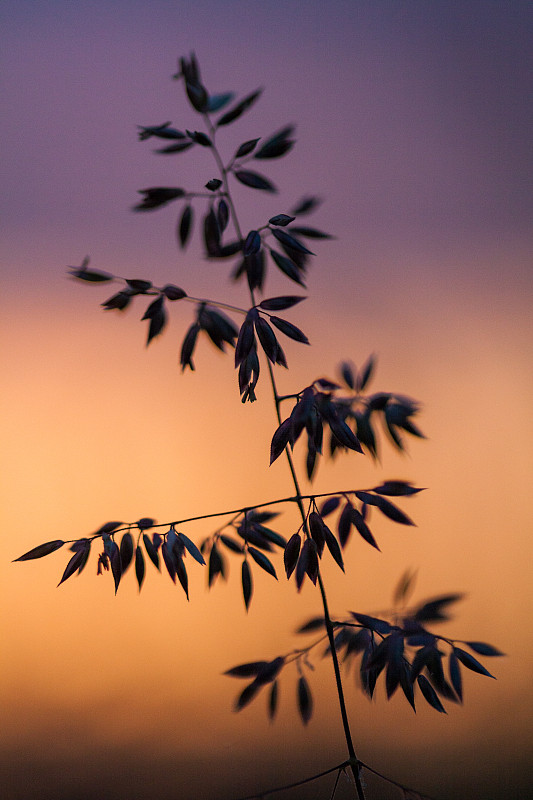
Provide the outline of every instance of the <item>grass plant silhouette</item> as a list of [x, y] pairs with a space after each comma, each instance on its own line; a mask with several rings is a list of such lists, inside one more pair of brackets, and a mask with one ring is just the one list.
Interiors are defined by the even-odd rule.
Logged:
[[[334, 798], [341, 773], [351, 773], [354, 797], [365, 800], [364, 770], [383, 778], [412, 800], [424, 797], [359, 760], [351, 732], [340, 664], [359, 661], [360, 687], [371, 699], [379, 676], [384, 676], [387, 699], [399, 689], [414, 710], [419, 698], [443, 714], [443, 701], [462, 702], [462, 668], [493, 678], [473, 654], [489, 657], [501, 655], [500, 651], [485, 642], [453, 640], [433, 632], [433, 625], [448, 618], [449, 607], [462, 597], [457, 594], [446, 594], [409, 606], [416, 574], [408, 570], [399, 579], [390, 613], [377, 617], [354, 611], [339, 619], [332, 617], [321, 569], [322, 558], [330, 558], [344, 571], [343, 551], [351, 538], [360, 537], [365, 544], [380, 550], [369, 523], [371, 508], [398, 525], [414, 524], [397, 502], [423, 491], [404, 480], [389, 480], [363, 489], [351, 487], [304, 495], [292, 452], [300, 441], [306, 450], [305, 470], [309, 481], [315, 476], [320, 458], [334, 457], [343, 452], [376, 459], [379, 445], [376, 423], [380, 423], [394, 448], [404, 450], [403, 435], [423, 436], [416, 423], [418, 403], [402, 394], [367, 391], [376, 370], [373, 356], [358, 370], [347, 360], [340, 364], [338, 381], [320, 377], [292, 394], [280, 395], [274, 369], [288, 365], [280, 340], [308, 346], [308, 336], [282, 314], [306, 299], [301, 293], [264, 298], [266, 270], [275, 268], [301, 291], [305, 288], [312, 244], [332, 237], [304, 221], [320, 205], [316, 197], [304, 197], [288, 213], [280, 212], [247, 232], [242, 229], [231, 189], [234, 181], [255, 192], [278, 193], [273, 181], [252, 167], [285, 156], [294, 147], [294, 126], [288, 125], [267, 137], [236, 143], [231, 160], [224, 162], [216, 138], [260, 100], [260, 89], [236, 101], [233, 93], [210, 94], [204, 85], [195, 55], [180, 59], [177, 74], [193, 112], [200, 118], [202, 130], [178, 130], [169, 123], [139, 128], [139, 139], [164, 143], [156, 152], [172, 156], [202, 147], [212, 154], [218, 175], [198, 190], [163, 185], [143, 189], [135, 211], [144, 213], [175, 203], [180, 206], [177, 227], [178, 245], [185, 249], [193, 234], [198, 205], [204, 206], [199, 228], [208, 259], [231, 263], [231, 278], [248, 283], [250, 306], [242, 309], [224, 300], [197, 298], [176, 285], [155, 286], [150, 279], [127, 279], [90, 267], [88, 258], [69, 271], [78, 280], [94, 283], [118, 283], [119, 289], [101, 304], [107, 310], [123, 310], [138, 299], [149, 298], [142, 320], [148, 323], [147, 344], [165, 329], [170, 306], [191, 304], [195, 315], [184, 337], [180, 357], [182, 371], [195, 369], [193, 358], [200, 338], [208, 338], [222, 352], [233, 352], [242, 402], [255, 402], [260, 375], [266, 371], [278, 424], [270, 442], [270, 464], [282, 456], [287, 461], [291, 486], [289, 495], [255, 504], [158, 524], [149, 516], [132, 522], [108, 521], [90, 535], [72, 541], [56, 540], [39, 545], [15, 560], [22, 561], [44, 557], [69, 544], [71, 555], [59, 584], [86, 568], [93, 545], [101, 547], [96, 571], [110, 571], [116, 592], [127, 569], [133, 564], [139, 591], [145, 579], [147, 561], [166, 571], [188, 596], [188, 560], [208, 569], [208, 585], [226, 574], [227, 558], [240, 559], [243, 600], [247, 611], [253, 598], [253, 570], [261, 570], [278, 579], [272, 554], [283, 554], [284, 571], [299, 592], [305, 580], [317, 586], [322, 612], [301, 627], [299, 633], [313, 636], [311, 643], [287, 653], [231, 667], [226, 675], [246, 681], [235, 702], [236, 711], [245, 708], [262, 690], [268, 692], [268, 714], [276, 717], [279, 676], [287, 665], [296, 661], [298, 710], [304, 725], [313, 714], [313, 696], [309, 678], [309, 652], [318, 652], [332, 664], [347, 755], [332, 768], [284, 787], [270, 787], [251, 797], [262, 797], [309, 782], [330, 773], [335, 775]], [[197, 544], [181, 530], [188, 522], [210, 518], [223, 520], [209, 537]], [[301, 520], [296, 530], [279, 533], [279, 508], [296, 505]]]

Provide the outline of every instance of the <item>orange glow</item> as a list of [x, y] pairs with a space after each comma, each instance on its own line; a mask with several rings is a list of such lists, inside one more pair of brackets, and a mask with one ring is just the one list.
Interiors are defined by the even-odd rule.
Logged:
[[[193, 374], [179, 372], [179, 350], [193, 311], [186, 301], [173, 304], [169, 329], [146, 350], [142, 301], [122, 315], [98, 307], [112, 292], [65, 279], [63, 262], [90, 251], [95, 267], [182, 285], [192, 295], [248, 305], [245, 289], [227, 280], [228, 266], [206, 262], [198, 245], [176, 256], [172, 214], [125, 215], [138, 186], [169, 182], [169, 166], [122, 142], [139, 121], [156, 122], [165, 103], [175, 103], [175, 84], [155, 96], [161, 63], [140, 75], [132, 51], [149, 63], [162, 36], [166, 58], [174, 59], [176, 19], [158, 2], [163, 17], [156, 23], [138, 3], [132, 16], [102, 8], [111, 44], [94, 59], [90, 47], [104, 47], [96, 20], [88, 20], [88, 41], [69, 73], [79, 18], [68, 18], [59, 51], [46, 50], [43, 84], [34, 85], [39, 49], [47, 47], [36, 20], [14, 18], [14, 42], [36, 42], [28, 66], [12, 55], [22, 72], [20, 94], [11, 102], [22, 127], [17, 158], [33, 176], [11, 178], [6, 259], [2, 412], [3, 427], [2, 532], [0, 548], [3, 624], [1, 759], [11, 800], [116, 800], [190, 796], [228, 800], [319, 772], [346, 758], [330, 663], [316, 658], [310, 678], [316, 713], [306, 729], [297, 720], [294, 668], [281, 678], [280, 718], [270, 725], [262, 696], [237, 716], [231, 706], [243, 683], [222, 673], [236, 664], [283, 655], [306, 641], [293, 632], [307, 618], [321, 613], [318, 593], [307, 581], [300, 594], [284, 579], [281, 558], [276, 559], [279, 582], [254, 570], [255, 591], [248, 615], [243, 608], [237, 558], [229, 557], [230, 577], [207, 592], [206, 570], [188, 559], [191, 601], [150, 563], [140, 595], [131, 569], [114, 597], [111, 575], [96, 576], [96, 552], [82, 575], [56, 588], [70, 553], [65, 548], [39, 561], [12, 564], [12, 560], [44, 541], [88, 536], [106, 521], [152, 516], [160, 523], [252, 505], [294, 493], [284, 459], [268, 467], [270, 438], [277, 425], [264, 365], [256, 403], [241, 405], [232, 353], [223, 356], [202, 340]], [[271, 166], [285, 198], [293, 181], [300, 195], [325, 188], [330, 196], [313, 223], [338, 235], [332, 242], [318, 242], [308, 281], [309, 298], [285, 315], [310, 337], [311, 348], [286, 341], [289, 371], [276, 370], [280, 393], [295, 392], [321, 376], [335, 378], [338, 361], [378, 355], [378, 370], [371, 389], [405, 393], [422, 402], [420, 425], [428, 440], [409, 439], [407, 454], [400, 455], [382, 438], [379, 464], [355, 453], [319, 465], [312, 492], [367, 488], [388, 478], [409, 480], [428, 490], [398, 503], [417, 523], [412, 529], [372, 516], [380, 553], [353, 537], [345, 553], [346, 575], [325, 560], [323, 572], [333, 616], [350, 610], [373, 614], [389, 607], [394, 586], [407, 567], [418, 570], [415, 601], [450, 592], [465, 592], [454, 619], [438, 630], [455, 638], [491, 642], [508, 656], [482, 660], [498, 679], [466, 674], [465, 705], [440, 716], [420, 701], [416, 716], [399, 695], [387, 703], [381, 686], [374, 704], [363, 697], [352, 674], [346, 674], [346, 692], [358, 755], [375, 768], [440, 800], [455, 797], [504, 799], [512, 772], [512, 790], [527, 786], [531, 708], [531, 604], [532, 354], [530, 242], [518, 212], [520, 195], [509, 164], [509, 210], [500, 207], [499, 170], [490, 178], [477, 158], [491, 149], [490, 126], [472, 119], [466, 100], [461, 135], [448, 127], [458, 100], [448, 52], [429, 16], [417, 35], [416, 19], [387, 21], [369, 11], [360, 22], [338, 2], [338, 18], [311, 2], [315, 16], [282, 7], [294, 27], [311, 26], [298, 57], [277, 42], [272, 98], [265, 92], [265, 110], [234, 135], [245, 140], [272, 126], [273, 113], [303, 117], [302, 157]], [[243, 93], [265, 66], [267, 43], [251, 40], [233, 65], [231, 56], [247, 37], [234, 8], [220, 31], [224, 41], [216, 60], [204, 27], [221, 10], [202, 1], [196, 33], [206, 54], [206, 71], [230, 84], [236, 69]], [[358, 30], [360, 60], [334, 68], [315, 53], [348, 51]], [[182, 526], [197, 544], [221, 523], [207, 520]], [[266, 294], [302, 293], [282, 277], [269, 276]], [[260, 215], [282, 212], [285, 200], [257, 198]], [[369, 83], [358, 87], [358, 117], [346, 104], [366, 67]], [[278, 528], [288, 539], [299, 523], [287, 509]], [[24, 125], [39, 116], [43, 127], [37, 147]], [[314, 86], [324, 93], [324, 118], [315, 119]], [[198, 181], [191, 162], [185, 162], [178, 181]], [[37, 94], [49, 97], [58, 120], [47, 117]], [[238, 194], [243, 213], [252, 215], [250, 194]], [[265, 38], [272, 35], [270, 18], [261, 16]], [[304, 454], [297, 445], [295, 458], [302, 476]], [[315, 797], [309, 787], [289, 800]], [[115, 68], [101, 66], [112, 51]], [[108, 126], [109, 140], [93, 142]], [[348, 783], [335, 798], [350, 797]]]

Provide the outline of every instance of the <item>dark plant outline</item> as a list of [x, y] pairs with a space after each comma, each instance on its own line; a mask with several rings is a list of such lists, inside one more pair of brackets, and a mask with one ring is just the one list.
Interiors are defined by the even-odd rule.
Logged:
[[[245, 187], [274, 194], [278, 191], [268, 177], [242, 166], [255, 159], [261, 161], [282, 157], [292, 149], [294, 126], [287, 125], [265, 140], [253, 139], [239, 144], [232, 159], [225, 165], [215, 142], [218, 130], [232, 123], [257, 102], [263, 90], [256, 90], [233, 105], [234, 93], [208, 94], [195, 55], [181, 59], [175, 78], [183, 82], [190, 105], [202, 118], [206, 131], [176, 130], [169, 122], [154, 126], [139, 126], [139, 140], [162, 139], [172, 143], [155, 152], [174, 155], [198, 146], [211, 150], [220, 177], [209, 179], [204, 190], [191, 192], [179, 187], [151, 187], [139, 191], [143, 198], [133, 209], [139, 212], [151, 211], [179, 200], [185, 203], [178, 220], [177, 234], [180, 247], [187, 247], [194, 221], [193, 199], [206, 198], [209, 206], [202, 220], [206, 255], [212, 259], [239, 258], [232, 277], [248, 281], [251, 308], [244, 309], [216, 300], [194, 297], [172, 283], [158, 288], [150, 280], [122, 278], [90, 267], [88, 258], [69, 272], [77, 279], [93, 283], [119, 282], [122, 288], [101, 305], [107, 310], [124, 310], [137, 295], [151, 298], [142, 319], [148, 321], [147, 345], [165, 329], [168, 304], [180, 301], [196, 305], [196, 317], [185, 335], [181, 352], [182, 369], [194, 369], [193, 354], [200, 333], [205, 333], [219, 350], [234, 348], [242, 402], [255, 402], [260, 369], [259, 350], [265, 357], [278, 425], [271, 442], [271, 463], [285, 452], [295, 494], [259, 504], [158, 524], [149, 516], [131, 523], [107, 522], [91, 535], [75, 540], [55, 540], [35, 547], [14, 561], [38, 559], [70, 543], [72, 554], [58, 585], [86, 567], [93, 541], [102, 540], [103, 549], [98, 559], [98, 573], [111, 570], [117, 592], [123, 573], [134, 562], [139, 591], [146, 576], [146, 555], [159, 570], [162, 560], [173, 582], [179, 581], [188, 599], [187, 555], [202, 566], [208, 564], [209, 586], [226, 570], [221, 548], [243, 557], [241, 575], [244, 600], [247, 611], [253, 594], [251, 562], [277, 579], [276, 569], [265, 553], [282, 547], [287, 578], [294, 574], [299, 591], [306, 577], [319, 587], [324, 616], [310, 620], [297, 632], [306, 633], [326, 629], [312, 644], [273, 659], [238, 665], [225, 673], [237, 678], [253, 678], [236, 699], [236, 711], [246, 706], [264, 686], [270, 685], [268, 712], [273, 718], [277, 705], [277, 677], [286, 664], [296, 662], [299, 674], [297, 685], [300, 715], [305, 725], [312, 715], [312, 696], [303, 670], [311, 650], [327, 641], [323, 655], [332, 660], [341, 717], [349, 759], [310, 778], [244, 798], [250, 800], [295, 787], [337, 772], [332, 799], [341, 773], [349, 768], [358, 800], [366, 800], [360, 770], [365, 769], [400, 789], [406, 798], [427, 798], [380, 773], [356, 757], [345, 701], [339, 656], [349, 663], [361, 654], [360, 676], [363, 690], [371, 697], [379, 674], [384, 673], [388, 699], [400, 687], [413, 709], [415, 684], [429, 706], [446, 713], [439, 697], [462, 703], [461, 665], [474, 672], [494, 678], [474, 656], [455, 642], [484, 657], [504, 655], [496, 648], [483, 642], [453, 640], [430, 632], [426, 625], [448, 619], [447, 609], [462, 595], [442, 595], [410, 609], [404, 605], [413, 588], [415, 574], [408, 571], [401, 577], [395, 592], [395, 608], [376, 617], [356, 612], [343, 621], [332, 618], [320, 569], [322, 554], [327, 551], [344, 571], [342, 553], [353, 528], [370, 546], [380, 549], [367, 523], [371, 506], [394, 522], [406, 525], [415, 524], [389, 497], [408, 497], [422, 491], [405, 481], [387, 481], [375, 487], [313, 494], [302, 493], [292, 453], [297, 440], [305, 433], [307, 437], [306, 475], [312, 480], [324, 443], [324, 429], [329, 436], [329, 454], [351, 450], [377, 458], [377, 440], [373, 420], [379, 416], [393, 446], [403, 451], [402, 433], [424, 437], [413, 420], [420, 407], [411, 398], [390, 393], [363, 394], [374, 373], [375, 359], [371, 356], [358, 372], [348, 361], [340, 365], [340, 383], [322, 377], [295, 394], [280, 396], [272, 367], [288, 365], [276, 331], [297, 342], [309, 345], [306, 335], [294, 324], [272, 312], [285, 311], [306, 298], [296, 294], [260, 300], [266, 269], [265, 251], [286, 278], [305, 288], [307, 257], [314, 255], [304, 242], [333, 238], [317, 228], [292, 224], [297, 217], [310, 213], [320, 204], [316, 197], [303, 198], [289, 214], [279, 213], [244, 236], [228, 182], [230, 174]], [[283, 504], [296, 504], [302, 523], [288, 541], [265, 524], [278, 514], [264, 509]], [[178, 526], [215, 517], [231, 517], [198, 547]], [[445, 678], [439, 644], [447, 645], [449, 681]], [[337, 537], [323, 519], [338, 511]], [[223, 234], [231, 220], [236, 239], [223, 244]], [[282, 420], [281, 404], [295, 400], [291, 413]], [[223, 311], [245, 318], [239, 329]], [[210, 116], [231, 105], [214, 123]], [[163, 536], [147, 530], [169, 528]], [[114, 539], [122, 532], [120, 546]]]

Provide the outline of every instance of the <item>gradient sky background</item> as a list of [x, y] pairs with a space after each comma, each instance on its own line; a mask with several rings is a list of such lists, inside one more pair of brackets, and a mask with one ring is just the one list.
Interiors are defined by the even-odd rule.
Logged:
[[[219, 137], [228, 157], [243, 140], [267, 135], [288, 122], [297, 123], [298, 145], [286, 158], [260, 168], [280, 186], [279, 198], [236, 188], [245, 230], [290, 207], [304, 194], [325, 198], [312, 223], [337, 235], [334, 241], [318, 245], [308, 284], [309, 298], [289, 315], [310, 337], [313, 348], [286, 346], [290, 372], [279, 376], [282, 391], [294, 391], [322, 374], [334, 377], [337, 361], [379, 355], [375, 389], [402, 391], [424, 402], [421, 426], [429, 441], [412, 441], [406, 458], [384, 445], [381, 467], [354, 455], [319, 469], [315, 491], [364, 487], [393, 476], [431, 488], [403, 505], [419, 526], [408, 530], [379, 519], [373, 526], [382, 554], [355, 540], [346, 551], [347, 576], [325, 565], [331, 608], [372, 613], [388, 605], [395, 582], [407, 567], [419, 569], [416, 599], [449, 592], [467, 592], [454, 621], [441, 629], [457, 638], [490, 641], [509, 655], [485, 662], [499, 680], [467, 675], [465, 707], [450, 707], [446, 718], [421, 705], [416, 717], [400, 697], [369, 704], [347, 677], [348, 702], [359, 756], [377, 769], [436, 798], [530, 798], [532, 689], [531, 596], [532, 363], [532, 6], [525, 2], [206, 2], [34, 2], [6, 0], [1, 4], [2, 114], [3, 432], [1, 575], [2, 596], [1, 767], [8, 800], [234, 798], [316, 773], [345, 758], [330, 666], [320, 663], [310, 678], [317, 711], [306, 729], [295, 719], [294, 674], [283, 677], [279, 719], [268, 724], [262, 697], [238, 716], [230, 708], [239, 685], [220, 674], [234, 663], [272, 657], [295, 646], [293, 630], [320, 607], [317, 592], [258, 575], [251, 611], [245, 615], [234, 561], [229, 583], [205, 592], [205, 575], [191, 567], [191, 603], [163, 576], [150, 569], [140, 598], [129, 574], [115, 599], [109, 578], [96, 578], [94, 565], [56, 590], [67, 552], [23, 565], [9, 561], [45, 540], [85, 536], [107, 520], [155, 516], [158, 522], [255, 503], [291, 493], [284, 464], [266, 467], [274, 419], [265, 381], [256, 404], [241, 406], [231, 363], [204, 344], [196, 356], [197, 372], [181, 376], [177, 365], [180, 341], [191, 318], [190, 308], [177, 308], [167, 332], [146, 351], [140, 304], [123, 316], [102, 313], [98, 306], [111, 292], [67, 280], [65, 268], [90, 254], [94, 267], [183, 286], [191, 294], [246, 304], [244, 288], [229, 285], [225, 265], [206, 263], [199, 245], [179, 254], [173, 237], [177, 205], [146, 216], [130, 213], [138, 188], [162, 184], [200, 187], [214, 174], [207, 151], [174, 157], [151, 156], [151, 143], [138, 143], [135, 125], [171, 121], [180, 129], [197, 124], [172, 76], [177, 56], [195, 49], [209, 90], [246, 93], [264, 85], [261, 103]], [[272, 276], [266, 294], [293, 293], [293, 285]], [[285, 795], [289, 800], [317, 797], [314, 786]], [[200, 524], [185, 531], [197, 541], [212, 529]]]

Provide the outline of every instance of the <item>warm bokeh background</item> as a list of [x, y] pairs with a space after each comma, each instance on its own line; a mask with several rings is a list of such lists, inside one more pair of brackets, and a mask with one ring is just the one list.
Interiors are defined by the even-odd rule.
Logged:
[[[229, 155], [240, 142], [297, 122], [299, 143], [293, 154], [263, 169], [280, 185], [280, 199], [243, 189], [236, 193], [246, 228], [315, 192], [326, 201], [312, 221], [338, 238], [319, 246], [309, 281], [309, 299], [289, 316], [311, 336], [313, 348], [287, 346], [291, 371], [280, 377], [283, 390], [295, 390], [348, 357], [359, 363], [372, 351], [380, 357], [375, 388], [402, 391], [425, 402], [422, 424], [429, 441], [413, 441], [402, 459], [385, 446], [380, 468], [354, 455], [318, 471], [316, 491], [361, 487], [388, 477], [410, 479], [431, 490], [402, 504], [418, 522], [415, 530], [375, 521], [382, 554], [355, 540], [347, 551], [347, 576], [325, 567], [332, 608], [372, 612], [388, 604], [396, 580], [406, 567], [419, 568], [417, 599], [454, 590], [468, 593], [448, 631], [457, 638], [489, 640], [509, 656], [485, 661], [498, 680], [468, 675], [465, 707], [450, 707], [446, 718], [421, 705], [416, 717], [400, 697], [370, 705], [347, 678], [348, 701], [359, 755], [375, 768], [437, 798], [523, 799], [531, 796], [531, 572], [532, 386], [531, 5], [526, 2], [332, 2], [127, 0], [38, 3], [4, 0], [0, 8], [2, 48], [2, 371], [2, 533], [0, 559], [2, 603], [2, 780], [8, 800], [65, 800], [235, 797], [315, 773], [345, 758], [329, 664], [320, 664], [312, 677], [317, 712], [305, 730], [296, 719], [292, 674], [283, 679], [280, 718], [269, 726], [261, 698], [237, 717], [230, 709], [238, 685], [220, 674], [235, 663], [274, 656], [294, 646], [293, 629], [320, 608], [316, 592], [258, 576], [251, 611], [244, 614], [235, 562], [229, 581], [208, 594], [200, 568], [191, 570], [191, 603], [151, 566], [140, 597], [130, 574], [115, 599], [109, 578], [96, 578], [94, 564], [56, 590], [67, 557], [63, 550], [39, 562], [11, 565], [10, 560], [45, 540], [85, 536], [107, 520], [155, 516], [159, 522], [265, 500], [291, 492], [284, 463], [267, 468], [268, 443], [274, 424], [266, 381], [257, 404], [240, 405], [231, 363], [204, 345], [197, 354], [197, 373], [181, 375], [176, 365], [180, 339], [189, 320], [189, 308], [178, 308], [167, 333], [146, 351], [138, 311], [104, 316], [97, 307], [111, 292], [67, 280], [64, 269], [90, 253], [94, 267], [183, 285], [189, 293], [246, 303], [244, 290], [228, 284], [226, 266], [206, 263], [198, 246], [178, 254], [173, 235], [177, 205], [147, 216], [129, 213], [139, 188], [159, 184], [199, 186], [215, 174], [205, 151], [164, 158], [136, 140], [136, 124], [196, 125], [179, 85], [169, 80], [177, 56], [195, 48], [211, 91], [266, 89], [260, 104], [222, 135]], [[268, 293], [293, 292], [287, 281], [269, 280]], [[283, 798], [317, 797], [316, 785]], [[199, 525], [186, 531], [197, 539], [210, 527]]]

